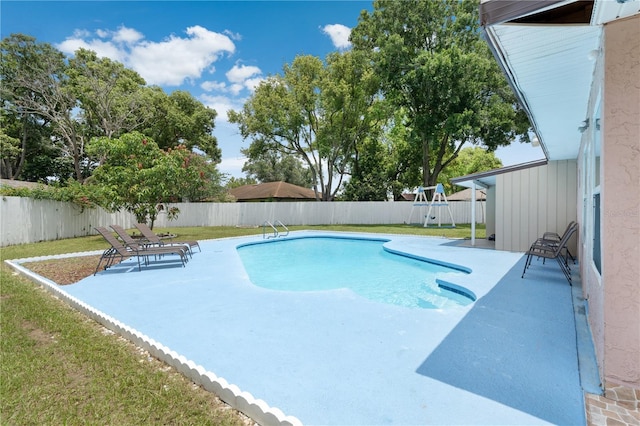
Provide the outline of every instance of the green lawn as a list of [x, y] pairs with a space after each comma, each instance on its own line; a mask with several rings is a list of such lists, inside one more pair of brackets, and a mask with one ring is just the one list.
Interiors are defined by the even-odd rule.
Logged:
[[[191, 383], [179, 374], [67, 306], [33, 283], [17, 275], [3, 263], [0, 267], [0, 423], [5, 424], [191, 424], [231, 425], [242, 424], [247, 420], [209, 393]], [[12, 246], [0, 249], [1, 260], [105, 249], [107, 245], [99, 235], [79, 238]], [[291, 231], [303, 229], [443, 236], [454, 238], [470, 238], [470, 225], [463, 225], [453, 229], [424, 228], [406, 225], [337, 226], [290, 227]], [[206, 227], [158, 229], [154, 231], [175, 233], [182, 239], [207, 239], [262, 234], [262, 228]], [[483, 227], [477, 230], [477, 238], [485, 238]]]

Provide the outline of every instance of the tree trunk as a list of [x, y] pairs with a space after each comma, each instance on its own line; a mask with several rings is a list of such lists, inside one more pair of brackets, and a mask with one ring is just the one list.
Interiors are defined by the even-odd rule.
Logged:
[[430, 161], [430, 156], [429, 141], [424, 137], [422, 146], [423, 150], [422, 162], [423, 178], [423, 186], [427, 187], [432, 185], [430, 183], [431, 178]]
[[27, 119], [23, 114], [22, 121], [23, 128], [22, 133], [22, 141], [21, 145], [22, 150], [19, 161], [14, 173], [13, 173], [11, 178], [12, 180], [17, 178], [21, 172], [26, 159], [27, 141]]

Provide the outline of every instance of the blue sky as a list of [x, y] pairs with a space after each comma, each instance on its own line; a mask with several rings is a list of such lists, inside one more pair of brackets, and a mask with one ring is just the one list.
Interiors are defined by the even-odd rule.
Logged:
[[[12, 33], [21, 33], [33, 36], [40, 42], [48, 42], [69, 55], [82, 46], [119, 62], [137, 71], [149, 84], [160, 85], [167, 93], [178, 89], [190, 91], [198, 100], [218, 111], [214, 133], [222, 150], [221, 172], [241, 178], [243, 160], [239, 150], [251, 142], [242, 140], [235, 125], [227, 123], [226, 110], [239, 110], [262, 78], [282, 72], [283, 65], [291, 63], [297, 55], [308, 54], [323, 58], [331, 51], [349, 49], [348, 37], [350, 30], [357, 24], [360, 10], [372, 10], [372, 1], [313, 1], [307, 0], [269, 1], [1, 1], [0, 6], [0, 31], [2, 39]], [[543, 158], [541, 150], [517, 142], [508, 148], [499, 150], [497, 155], [507, 165]]]

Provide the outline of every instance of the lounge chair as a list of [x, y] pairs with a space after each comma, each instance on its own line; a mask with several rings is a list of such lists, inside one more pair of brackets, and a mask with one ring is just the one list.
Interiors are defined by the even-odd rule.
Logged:
[[535, 241], [526, 253], [527, 257], [522, 275], [523, 279], [526, 271], [531, 265], [531, 261], [532, 257], [539, 257], [545, 259], [556, 259], [561, 269], [568, 281], [572, 286], [571, 271], [567, 261], [568, 252], [567, 247], [568, 241], [577, 230], [577, 224], [574, 223], [563, 235], [560, 241], [553, 244], [549, 244], [548, 241], [541, 238]]
[[140, 232], [145, 239], [151, 244], [159, 246], [172, 245], [178, 245], [187, 246], [191, 254], [196, 246], [200, 252], [201, 250], [198, 241], [176, 241], [170, 240], [166, 242], [160, 239], [160, 237], [153, 232], [146, 224], [139, 223], [134, 225]]
[[186, 255], [192, 256], [190, 251], [189, 251], [188, 247], [182, 246], [160, 246], [158, 247], [151, 243], [143, 239], [141, 240], [136, 240], [126, 232], [123, 228], [118, 225], [111, 225], [111, 227], [116, 233], [120, 239], [124, 242], [125, 246], [140, 250], [145, 250], [149, 248], [154, 248], [161, 250], [165, 250], [171, 253], [179, 249]]
[[129, 257], [137, 257], [139, 270], [141, 270], [141, 258], [143, 258], [145, 265], [149, 265], [149, 256], [158, 256], [174, 254], [179, 256], [183, 266], [185, 266], [187, 261], [186, 250], [176, 247], [169, 247], [165, 248], [157, 247], [143, 247], [137, 244], [130, 246], [124, 244], [112, 235], [110, 231], [103, 227], [94, 228], [100, 233], [111, 246], [111, 247], [104, 251], [95, 270], [94, 275], [98, 272], [103, 261], [106, 260], [105, 269], [113, 265], [117, 259], [122, 260]]

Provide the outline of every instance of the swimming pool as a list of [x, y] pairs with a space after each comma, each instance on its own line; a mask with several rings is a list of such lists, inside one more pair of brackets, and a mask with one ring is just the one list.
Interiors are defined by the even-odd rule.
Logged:
[[346, 288], [369, 300], [412, 308], [438, 309], [469, 304], [474, 300], [466, 291], [452, 291], [452, 287], [439, 285], [437, 275], [444, 273], [464, 273], [458, 269], [388, 251], [382, 246], [389, 240], [377, 239], [322, 237], [300, 237], [240, 245], [237, 250], [252, 283], [263, 288], [281, 291], [327, 291]]

